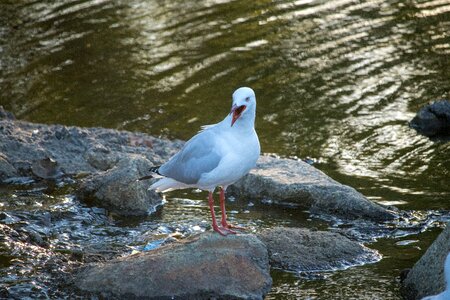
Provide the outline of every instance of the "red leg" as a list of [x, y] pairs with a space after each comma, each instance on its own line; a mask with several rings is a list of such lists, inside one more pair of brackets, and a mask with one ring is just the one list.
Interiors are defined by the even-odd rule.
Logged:
[[212, 192], [209, 192], [209, 198], [208, 196], [210, 210], [211, 212], [212, 220], [212, 224], [213, 230], [224, 236], [226, 235], [219, 227], [216, 220], [214, 209], [214, 201]]
[[221, 222], [222, 226], [232, 233], [236, 233], [235, 231], [231, 230], [230, 229], [230, 228], [241, 229], [245, 229], [245, 228], [233, 225], [228, 224], [227, 222], [227, 218], [225, 206], [225, 192], [223, 188], [220, 188], [220, 205], [222, 213], [222, 218]]

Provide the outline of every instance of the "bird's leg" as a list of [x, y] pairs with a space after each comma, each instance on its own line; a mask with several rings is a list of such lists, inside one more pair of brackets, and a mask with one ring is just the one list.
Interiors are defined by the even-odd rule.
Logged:
[[209, 192], [209, 198], [208, 196], [209, 203], [212, 219], [212, 224], [213, 230], [224, 236], [226, 235], [219, 227], [216, 220], [214, 209], [214, 201], [212, 192]]
[[228, 224], [226, 218], [227, 220], [225, 205], [225, 193], [223, 188], [220, 188], [220, 197], [219, 195], [220, 201], [220, 205], [222, 216], [221, 223], [224, 230], [232, 234], [236, 234], [237, 232], [233, 230], [230, 229], [231, 226]]
[[221, 223], [223, 227], [232, 233], [237, 233], [229, 228], [232, 228], [244, 230], [245, 228], [238, 226], [232, 225], [227, 223], [227, 218], [225, 206], [225, 190], [224, 188], [220, 188], [220, 205], [222, 213], [222, 218]]

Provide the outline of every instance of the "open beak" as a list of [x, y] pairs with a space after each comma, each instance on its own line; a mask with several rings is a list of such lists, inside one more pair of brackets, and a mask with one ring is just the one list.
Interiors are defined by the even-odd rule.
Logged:
[[232, 119], [231, 126], [233, 126], [233, 125], [239, 117], [240, 117], [242, 113], [246, 108], [246, 106], [244, 105], [239, 106], [233, 105], [232, 110], [231, 108]]

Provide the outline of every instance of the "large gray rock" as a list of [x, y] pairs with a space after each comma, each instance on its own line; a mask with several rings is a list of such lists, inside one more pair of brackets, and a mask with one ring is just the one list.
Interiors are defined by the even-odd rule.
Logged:
[[106, 171], [98, 174], [94, 174], [82, 180], [76, 193], [79, 198], [88, 201], [92, 200], [97, 205], [123, 216], [134, 215], [147, 215], [155, 211], [157, 207], [163, 203], [160, 194], [148, 190], [149, 182], [137, 181], [138, 178], [148, 174], [148, 170], [152, 165], [148, 160], [139, 155], [131, 155], [119, 161], [117, 165]]
[[231, 235], [224, 237], [214, 233], [205, 233], [182, 242], [173, 243], [152, 251], [122, 258], [105, 263], [92, 265], [75, 274], [74, 283], [76, 287], [86, 292], [94, 293], [106, 298], [121, 299], [263, 299], [270, 289], [272, 282], [269, 272], [268, 255], [264, 244], [253, 235]]
[[367, 199], [361, 194], [351, 187], [343, 185], [335, 181], [320, 171], [306, 163], [301, 161], [289, 159], [282, 159], [269, 156], [261, 156], [257, 163], [257, 167], [247, 175], [229, 188], [230, 193], [249, 198], [274, 201], [279, 203], [296, 204], [309, 209], [311, 213], [323, 214], [327, 214], [349, 219], [355, 219], [362, 218], [377, 221], [390, 220], [396, 218], [396, 213]]
[[410, 121], [410, 126], [415, 129], [420, 133], [429, 137], [442, 136], [450, 137], [450, 101], [446, 100], [440, 100], [427, 105], [420, 109], [416, 116]]
[[269, 253], [270, 263], [272, 267], [295, 272], [312, 271], [326, 271], [340, 269], [344, 269], [353, 266], [379, 261], [381, 257], [377, 252], [366, 247], [340, 234], [323, 231], [313, 231], [308, 229], [298, 228], [289, 228], [278, 227], [265, 230], [257, 235], [267, 246]]
[[123, 159], [135, 154], [141, 155], [154, 164], [161, 164], [177, 151], [183, 145], [181, 141], [170, 141], [156, 138], [140, 133], [135, 133], [102, 128], [84, 128], [68, 126], [38, 124], [15, 120], [5, 112], [0, 114], [0, 166], [0, 181], [15, 176], [34, 176], [32, 168], [35, 163], [40, 161], [50, 159], [56, 163], [64, 175], [93, 174], [110, 169]]
[[438, 294], [445, 290], [444, 266], [444, 262], [448, 253], [450, 252], [450, 228], [449, 223], [444, 230], [432, 244], [425, 253], [414, 266], [408, 274], [402, 285], [402, 292], [406, 299], [421, 299], [426, 296]]

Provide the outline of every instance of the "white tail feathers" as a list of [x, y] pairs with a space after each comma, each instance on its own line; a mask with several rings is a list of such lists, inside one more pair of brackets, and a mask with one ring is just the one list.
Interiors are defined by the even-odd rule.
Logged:
[[179, 182], [171, 178], [163, 178], [152, 184], [149, 188], [149, 190], [154, 190], [158, 192], [167, 192], [172, 190], [186, 188], [190, 186], [180, 182]]

